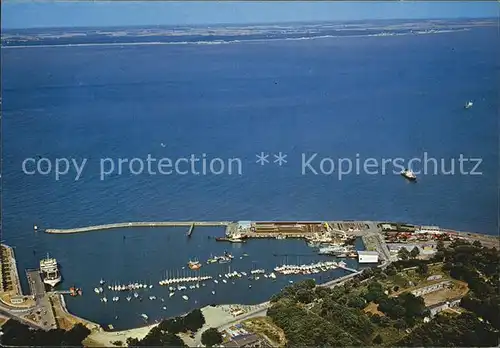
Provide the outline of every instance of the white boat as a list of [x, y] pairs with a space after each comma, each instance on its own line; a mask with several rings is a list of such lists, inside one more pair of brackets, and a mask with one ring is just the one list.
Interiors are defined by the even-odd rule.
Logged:
[[102, 300], [103, 302], [107, 302], [108, 301], [106, 297], [103, 297]]
[[59, 283], [61, 282], [61, 276], [58, 267], [57, 260], [54, 258], [50, 258], [47, 253], [47, 258], [40, 260], [40, 271], [42, 275], [43, 282], [51, 286], [51, 287], [55, 287]]
[[407, 179], [411, 181], [415, 181], [416, 180], [416, 176], [412, 170], [410, 169], [406, 169], [402, 171], [401, 174], [403, 176]]
[[127, 301], [131, 301], [132, 297], [130, 296], [128, 296], [126, 297]]
[[169, 297], [171, 297], [175, 295], [174, 291], [173, 293], [172, 291], [169, 295]]
[[223, 282], [226, 283], [227, 283], [226, 279], [223, 279]]
[[214, 279], [214, 283], [218, 284], [218, 280], [216, 279]]
[[134, 292], [133, 296], [136, 298], [138, 298], [139, 294], [136, 292]]
[[344, 254], [350, 251], [350, 248], [346, 246], [338, 245], [331, 245], [333, 246], [329, 246], [320, 248], [318, 252], [319, 254], [334, 255]]
[[188, 296], [184, 295], [183, 294], [182, 298], [187, 301], [188, 300], [189, 300]]
[[141, 313], [141, 317], [146, 320], [148, 320], [148, 316], [147, 315], [143, 313], [142, 315]]
[[94, 288], [94, 292], [97, 294], [101, 293], [100, 292], [99, 288]]
[[156, 296], [149, 296], [149, 300], [156, 300]]
[[165, 306], [163, 306], [162, 309], [165, 310], [168, 308]]
[[214, 291], [211, 292], [214, 296], [216, 292]]
[[473, 104], [473, 103], [472, 101], [468, 101], [464, 106], [465, 109], [469, 109], [472, 108]]
[[153, 289], [153, 285], [149, 285], [150, 290], [152, 287]]
[[104, 290], [101, 286], [99, 289], [100, 294], [101, 293], [105, 291]]

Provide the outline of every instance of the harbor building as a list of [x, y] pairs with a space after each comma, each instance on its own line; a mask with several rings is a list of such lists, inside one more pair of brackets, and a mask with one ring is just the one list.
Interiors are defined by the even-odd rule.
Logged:
[[430, 285], [411, 291], [411, 293], [415, 296], [421, 296], [437, 291], [444, 289], [445, 287], [450, 285], [452, 283], [449, 281], [443, 281], [438, 283]]
[[411, 252], [415, 247], [419, 250], [420, 254], [426, 254], [424, 255], [433, 254], [438, 250], [436, 248], [437, 244], [435, 243], [410, 244], [402, 243], [386, 243], [388, 248], [391, 253], [398, 253], [400, 249], [404, 248], [408, 251]]
[[442, 234], [444, 233], [440, 228], [439, 226], [421, 226], [414, 232], [417, 234], [421, 234], [425, 233], [430, 234]]
[[379, 259], [379, 253], [375, 251], [358, 251], [358, 262], [361, 263], [378, 263]]
[[447, 301], [439, 303], [429, 307], [428, 308], [430, 312], [431, 317], [433, 317], [439, 313], [445, 310], [453, 307], [457, 307], [459, 306], [461, 301], [461, 296], [457, 298], [451, 299]]

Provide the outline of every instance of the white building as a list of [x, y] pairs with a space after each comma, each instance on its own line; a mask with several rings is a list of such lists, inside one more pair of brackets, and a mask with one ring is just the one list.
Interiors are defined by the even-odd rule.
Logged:
[[422, 296], [430, 293], [433, 292], [441, 290], [450, 285], [452, 283], [451, 282], [447, 280], [434, 284], [433, 284], [423, 287], [417, 289], [410, 292], [415, 296]]
[[419, 229], [415, 231], [415, 233], [420, 234], [426, 233], [429, 234], [443, 234], [443, 230], [442, 232], [439, 226], [420, 226], [420, 228]]
[[378, 252], [374, 251], [358, 251], [358, 262], [361, 263], [378, 263], [379, 257], [379, 256]]

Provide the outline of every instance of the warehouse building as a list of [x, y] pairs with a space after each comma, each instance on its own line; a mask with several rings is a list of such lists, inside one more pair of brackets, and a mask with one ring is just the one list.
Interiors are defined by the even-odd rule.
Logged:
[[358, 251], [358, 262], [361, 263], [378, 263], [379, 259], [379, 255], [378, 252], [374, 251]]

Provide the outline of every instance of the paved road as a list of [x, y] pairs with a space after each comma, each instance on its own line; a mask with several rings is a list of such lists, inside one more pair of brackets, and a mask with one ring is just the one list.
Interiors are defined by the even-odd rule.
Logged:
[[14, 319], [26, 325], [35, 329], [45, 329], [42, 326], [26, 320], [19, 316], [23, 314], [27, 314], [31, 311], [29, 310], [18, 310], [16, 311], [8, 310], [0, 306], [0, 314], [10, 319]]

